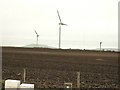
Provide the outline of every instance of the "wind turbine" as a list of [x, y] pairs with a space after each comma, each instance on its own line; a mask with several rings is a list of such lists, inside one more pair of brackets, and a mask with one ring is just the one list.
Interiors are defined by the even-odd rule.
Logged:
[[34, 30], [36, 34], [37, 40], [36, 41], [36, 45], [38, 45], [38, 38], [39, 36], [37, 32], [35, 31], [37, 30]]
[[100, 42], [100, 52], [101, 50], [101, 46], [102, 42]]
[[60, 22], [59, 25], [59, 50], [61, 47], [61, 26], [64, 25], [68, 25], [63, 23], [62, 23], [59, 13], [58, 9], [57, 12]]

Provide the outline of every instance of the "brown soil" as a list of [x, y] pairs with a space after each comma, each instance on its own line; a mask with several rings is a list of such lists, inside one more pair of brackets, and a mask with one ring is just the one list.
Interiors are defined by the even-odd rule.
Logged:
[[10, 79], [18, 79], [22, 81], [23, 83], [23, 68], [26, 68], [27, 72], [26, 83], [34, 83], [36, 88], [63, 88], [65, 82], [69, 82], [73, 83], [73, 87], [76, 88], [77, 86], [77, 73], [79, 70], [80, 74], [80, 78], [81, 88], [107, 88], [117, 88], [118, 86], [118, 53], [116, 52], [100, 52], [96, 51], [68, 50], [47, 49], [29, 48], [17, 48], [7, 47], [3, 47], [2, 50], [2, 76], [3, 80]]

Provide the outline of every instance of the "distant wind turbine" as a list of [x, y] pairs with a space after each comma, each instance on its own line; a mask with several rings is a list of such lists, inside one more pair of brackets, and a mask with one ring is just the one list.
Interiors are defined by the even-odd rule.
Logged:
[[35, 31], [37, 30], [34, 30], [36, 34], [37, 40], [36, 41], [36, 45], [38, 45], [38, 38], [39, 36], [37, 32]]
[[58, 11], [57, 9], [57, 13], [60, 21], [59, 26], [59, 50], [61, 47], [61, 25], [68, 25], [63, 23], [62, 22]]
[[100, 52], [101, 50], [101, 46], [102, 42], [100, 42]]

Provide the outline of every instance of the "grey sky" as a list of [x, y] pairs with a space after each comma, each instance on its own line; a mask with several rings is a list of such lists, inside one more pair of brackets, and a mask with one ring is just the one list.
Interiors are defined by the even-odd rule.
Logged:
[[65, 48], [71, 48], [69, 47], [78, 48], [96, 48], [99, 46], [99, 42], [102, 41], [105, 48], [109, 47], [113, 47], [117, 48], [118, 44], [118, 1], [120, 0], [1, 0], [0, 3], [0, 28], [2, 36], [2, 42], [0, 42], [3, 45], [26, 45], [30, 44], [35, 43], [36, 39], [36, 36], [34, 32], [34, 28], [40, 35], [39, 40], [39, 44], [44, 44], [55, 47], [58, 47], [58, 35], [59, 25], [58, 27], [59, 20], [57, 14], [57, 10], [59, 10], [60, 15], [63, 22], [64, 23], [68, 24], [68, 26], [63, 26], [62, 29], [62, 47]]

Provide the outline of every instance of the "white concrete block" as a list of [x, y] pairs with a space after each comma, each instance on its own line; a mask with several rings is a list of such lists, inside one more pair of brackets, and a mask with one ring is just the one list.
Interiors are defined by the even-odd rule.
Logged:
[[5, 90], [9, 90], [11, 88], [15, 90], [19, 90], [17, 89], [20, 88], [20, 80], [12, 80], [8, 79], [10, 80], [5, 80]]
[[20, 85], [20, 90], [34, 90], [34, 84], [26, 84], [24, 83]]

